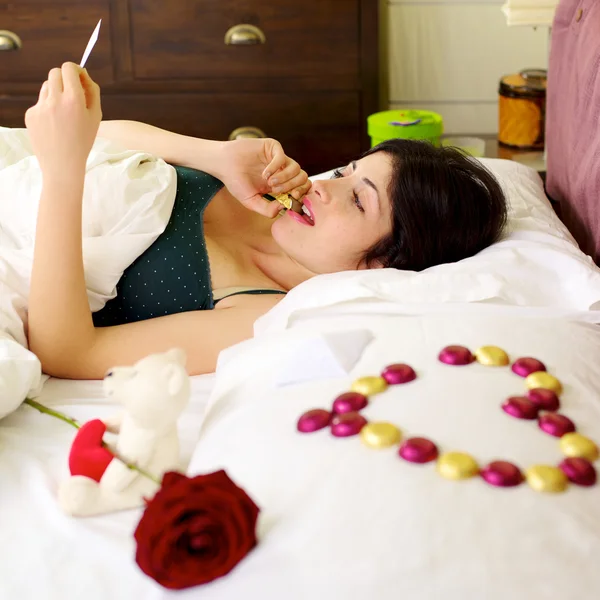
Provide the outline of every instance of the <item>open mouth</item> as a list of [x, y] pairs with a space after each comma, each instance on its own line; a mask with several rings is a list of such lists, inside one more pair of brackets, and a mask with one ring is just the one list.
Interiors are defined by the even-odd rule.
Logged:
[[288, 216], [297, 222], [302, 224], [306, 226], [314, 226], [315, 224], [314, 212], [313, 212], [311, 204], [307, 197], [303, 202], [302, 207], [300, 212], [296, 212], [293, 210], [286, 210], [287, 217]]
[[314, 217], [308, 206], [304, 203], [302, 206], [302, 214], [301, 216], [307, 221], [309, 225], [314, 226], [315, 222], [314, 221]]

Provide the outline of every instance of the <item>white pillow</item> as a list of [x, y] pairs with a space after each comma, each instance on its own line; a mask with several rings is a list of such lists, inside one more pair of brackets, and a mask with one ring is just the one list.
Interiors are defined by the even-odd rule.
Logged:
[[[299, 312], [344, 303], [357, 299], [368, 299], [417, 305], [471, 302], [487, 302], [516, 306], [544, 307], [582, 311], [600, 307], [600, 271], [589, 256], [584, 255], [567, 229], [558, 218], [544, 192], [543, 184], [536, 171], [519, 163], [496, 159], [482, 159], [483, 164], [496, 175], [506, 194], [509, 205], [507, 232], [503, 239], [475, 256], [456, 263], [439, 265], [418, 273], [388, 269], [345, 272], [315, 277], [292, 290], [277, 306], [255, 324], [255, 334], [286, 327], [291, 317]], [[330, 172], [312, 178], [319, 179], [331, 176]]]

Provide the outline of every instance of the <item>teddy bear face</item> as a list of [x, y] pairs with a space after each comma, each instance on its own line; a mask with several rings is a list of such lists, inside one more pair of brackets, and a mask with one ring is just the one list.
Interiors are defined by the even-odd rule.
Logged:
[[164, 353], [149, 355], [130, 367], [115, 367], [108, 372], [104, 379], [104, 393], [122, 404], [126, 412], [143, 427], [152, 429], [172, 427], [188, 403], [190, 392], [190, 382], [185, 366], [186, 355], [183, 351], [176, 349]]

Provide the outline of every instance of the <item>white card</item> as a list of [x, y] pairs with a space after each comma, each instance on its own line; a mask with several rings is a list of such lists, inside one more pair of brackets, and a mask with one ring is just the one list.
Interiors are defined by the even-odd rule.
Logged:
[[99, 37], [99, 33], [102, 21], [101, 18], [92, 34], [84, 53], [80, 65], [81, 69], [84, 67], [97, 41]]
[[314, 381], [346, 377], [361, 357], [367, 347], [374, 338], [373, 333], [367, 329], [326, 333], [319, 336], [298, 342], [293, 345], [279, 363], [280, 367], [274, 373], [274, 383], [276, 387], [280, 387]]

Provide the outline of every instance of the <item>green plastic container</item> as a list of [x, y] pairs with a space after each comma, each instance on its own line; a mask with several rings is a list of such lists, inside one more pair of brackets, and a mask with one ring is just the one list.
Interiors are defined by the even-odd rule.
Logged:
[[408, 109], [404, 110], [394, 110], [379, 112], [368, 117], [368, 130], [372, 147], [386, 140], [397, 138], [429, 141], [436, 146], [440, 146], [440, 139], [443, 133], [443, 121], [441, 115], [430, 111]]

